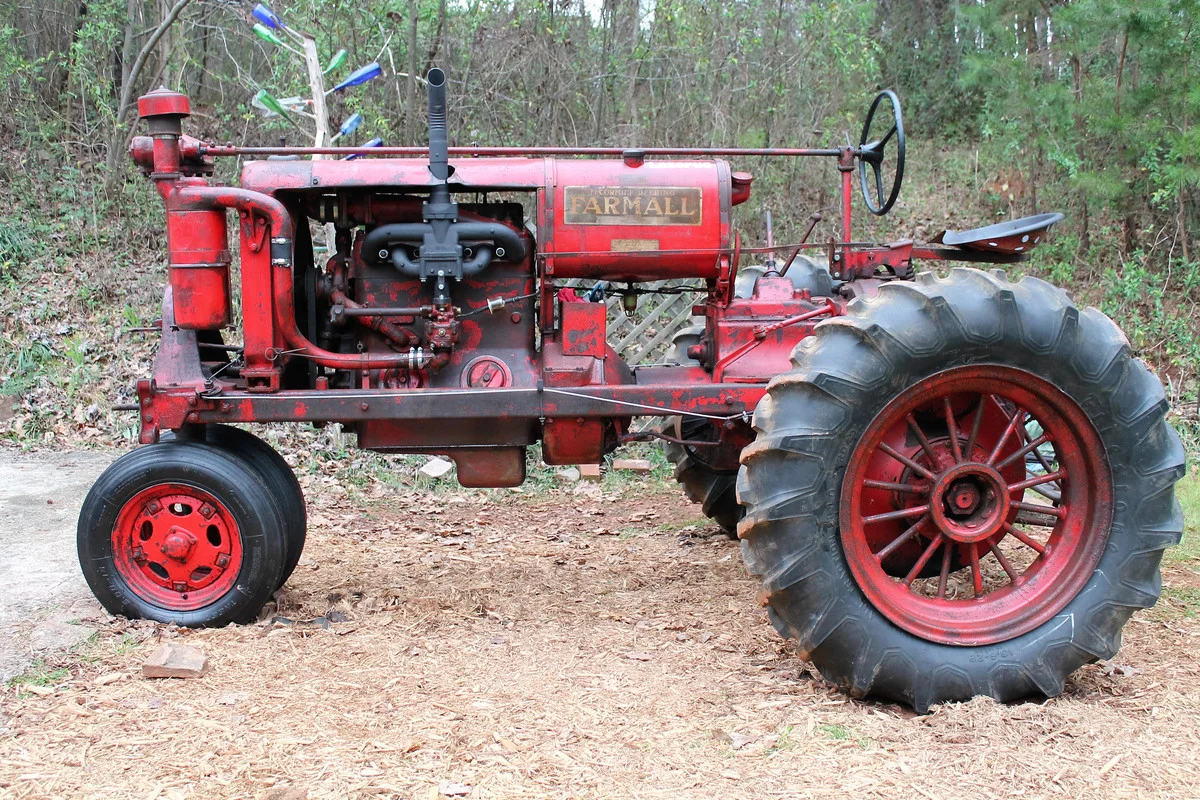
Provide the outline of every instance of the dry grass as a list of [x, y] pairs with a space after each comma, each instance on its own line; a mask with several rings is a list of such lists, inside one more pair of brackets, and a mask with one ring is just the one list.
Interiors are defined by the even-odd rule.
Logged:
[[[736, 550], [673, 491], [626, 489], [623, 494], [408, 493], [379, 490], [364, 506], [323, 485], [312, 486], [313, 530], [307, 555], [279, 601], [279, 620], [209, 632], [108, 620], [90, 647], [1, 695], [0, 792], [13, 797], [260, 798], [435, 797], [470, 787], [470, 798], [1068, 797], [1200, 797], [1200, 670], [1195, 659], [1200, 633], [1196, 565], [1176, 562], [1168, 574], [1167, 602], [1133, 620], [1117, 662], [1084, 667], [1058, 700], [1005, 707], [986, 700], [940, 707], [924, 718], [893, 706], [852, 701], [827, 687], [770, 628]], [[198, 681], [150, 681], [137, 672], [152, 643], [171, 636], [206, 650], [213, 667]]]

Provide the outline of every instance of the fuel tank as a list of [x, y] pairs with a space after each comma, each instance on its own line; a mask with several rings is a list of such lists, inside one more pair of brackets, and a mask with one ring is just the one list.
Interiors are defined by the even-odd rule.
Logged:
[[[718, 159], [677, 160], [634, 157], [627, 153], [623, 159], [535, 158], [452, 158], [451, 194], [536, 191], [538, 206], [535, 219], [538, 257], [548, 277], [601, 279], [621, 282], [714, 278], [719, 275], [722, 252], [729, 249], [732, 236], [731, 207], [750, 198], [751, 175], [732, 172], [728, 162]], [[248, 162], [243, 169], [242, 187], [271, 194], [318, 189], [326, 195], [339, 191], [424, 193], [431, 183], [427, 163], [416, 159], [364, 158], [353, 161], [282, 161]]]
[[749, 197], [749, 176], [731, 174], [729, 163], [719, 160], [691, 161], [647, 160], [634, 153], [621, 160], [549, 160], [538, 245], [548, 277], [603, 279], [617, 281], [650, 281], [681, 278], [716, 278], [720, 268], [720, 252], [730, 246], [732, 205]]

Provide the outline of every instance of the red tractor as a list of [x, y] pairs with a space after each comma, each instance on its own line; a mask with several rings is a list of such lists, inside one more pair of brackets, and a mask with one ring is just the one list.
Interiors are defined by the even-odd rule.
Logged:
[[[81, 568], [96, 595], [110, 612], [191, 626], [251, 621], [297, 564], [305, 538], [305, 503], [293, 473], [270, 447], [231, 422], [338, 422], [356, 432], [359, 447], [390, 453], [440, 453], [453, 459], [464, 487], [516, 486], [525, 478], [526, 448], [539, 441], [547, 464], [594, 464], [623, 442], [654, 435], [666, 441], [680, 480], [705, 513], [736, 535], [776, 627], [830, 680], [856, 696], [876, 695], [916, 707], [983, 694], [1002, 700], [1059, 693], [1077, 666], [1114, 656], [1131, 613], [1156, 603], [1162, 552], [1181, 537], [1181, 513], [1172, 490], [1185, 465], [1161, 384], [1111, 320], [1043, 281], [966, 268], [917, 273], [916, 260], [1010, 263], [1024, 260], [1062, 215], [1043, 215], [966, 232], [948, 231], [928, 243], [863, 244], [850, 235], [855, 180], [871, 213], [886, 214], [901, 189], [905, 142], [899, 103], [890, 91], [875, 98], [858, 145], [829, 149], [523, 148], [447, 146], [445, 73], [429, 72], [429, 148], [241, 147], [208, 144], [181, 134], [188, 98], [160, 89], [138, 101], [151, 135], [133, 140], [131, 156], [157, 186], [166, 207], [169, 273], [155, 375], [138, 383], [141, 444], [104, 472], [85, 500], [77, 529]], [[732, 208], [750, 198], [751, 179], [724, 158], [834, 158], [842, 179], [842, 240], [744, 247], [732, 226]], [[676, 365], [629, 366], [606, 341], [606, 308], [595, 286], [636, 298], [641, 284], [666, 280], [697, 295], [699, 326], [680, 335]], [[240, 237], [240, 324], [235, 325], [227, 219], [235, 211]], [[209, 185], [215, 156], [246, 158], [239, 188]], [[676, 423], [651, 434], [630, 428], [638, 416], [670, 416]], [[323, 225], [331, 245], [319, 262], [312, 233]], [[877, 111], [887, 133], [872, 136]]]

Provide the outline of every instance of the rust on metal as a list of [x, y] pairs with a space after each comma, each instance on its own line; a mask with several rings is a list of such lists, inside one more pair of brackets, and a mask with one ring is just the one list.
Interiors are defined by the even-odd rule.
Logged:
[[[788, 368], [790, 351], [822, 320], [841, 314], [850, 298], [911, 274], [913, 258], [1003, 258], [945, 244], [863, 243], [852, 239], [852, 174], [863, 157], [881, 161], [887, 141], [835, 148], [448, 147], [444, 74], [430, 85], [431, 147], [239, 147], [202, 142], [182, 133], [190, 103], [179, 93], [151, 92], [138, 105], [152, 135], [133, 138], [129, 155], [155, 184], [167, 210], [169, 273], [160, 350], [153, 378], [138, 384], [142, 442], [153, 442], [162, 431], [229, 422], [341, 422], [356, 429], [360, 446], [392, 452], [447, 452], [457, 461], [459, 477], [476, 485], [510, 485], [524, 476], [523, 448], [540, 440], [548, 463], [593, 463], [631, 435], [633, 416], [689, 414], [740, 436], [769, 379]], [[798, 244], [744, 245], [733, 225], [732, 208], [750, 199], [753, 178], [730, 163], [730, 159], [820, 157], [834, 160], [842, 174], [841, 240], [808, 243], [817, 215]], [[589, 280], [613, 286], [659, 280], [690, 281], [705, 330], [679, 364], [632, 369], [609, 344], [606, 304], [590, 301]], [[774, 270], [773, 252], [790, 253], [784, 273], [809, 249], [827, 252], [834, 290], [821, 297]], [[210, 185], [215, 157], [245, 158], [239, 187]], [[735, 293], [735, 278], [744, 261], [766, 255], [768, 269], [745, 296]], [[311, 234], [323, 225], [337, 232], [320, 260]], [[239, 346], [224, 340], [235, 306], [241, 308]], [[578, 294], [560, 282], [582, 280]], [[351, 160], [314, 156], [368, 156]]]

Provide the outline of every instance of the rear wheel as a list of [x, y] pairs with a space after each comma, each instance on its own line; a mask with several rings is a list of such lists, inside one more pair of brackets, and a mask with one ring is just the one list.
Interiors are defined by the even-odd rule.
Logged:
[[1164, 419], [1168, 407], [1160, 385], [1112, 322], [1094, 309], [1077, 310], [1063, 291], [1033, 278], [1010, 283], [1002, 275], [957, 268], [945, 280], [925, 273], [914, 283], [886, 284], [876, 298], [854, 301], [843, 318], [821, 324], [793, 353], [794, 370], [773, 380], [754, 417], [758, 440], [744, 451], [738, 492], [748, 511], [740, 529], [747, 565], [764, 580], [772, 620], [830, 680], [857, 696], [869, 694], [908, 703], [923, 712], [933, 703], [989, 695], [1001, 701], [1061, 693], [1066, 676], [1086, 662], [1115, 655], [1123, 626], [1135, 609], [1154, 605], [1160, 590], [1159, 565], [1164, 548], [1179, 541], [1183, 521], [1172, 487], [1183, 472], [1183, 447]]
[[[700, 505], [705, 516], [713, 520], [728, 537], [737, 539], [737, 525], [744, 512], [736, 497], [736, 482], [738, 466], [738, 453], [727, 447], [705, 447], [664, 441], [664, 455], [674, 466], [674, 476], [682, 486], [688, 499]], [[719, 432], [712, 423], [702, 419], [675, 419], [669, 422], [662, 432], [677, 439], [703, 441], [716, 441]]]
[[142, 447], [120, 458], [101, 475], [86, 497], [78, 521], [77, 542], [81, 569], [93, 593], [110, 613], [195, 627], [252, 621], [277, 587], [286, 544], [283, 516], [268, 484], [242, 460], [209, 445], [193, 442], [173, 442]]

